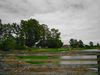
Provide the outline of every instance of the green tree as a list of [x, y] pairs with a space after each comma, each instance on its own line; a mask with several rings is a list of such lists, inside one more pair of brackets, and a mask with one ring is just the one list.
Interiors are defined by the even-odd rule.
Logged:
[[81, 39], [80, 41], [79, 39], [78, 44], [79, 47], [84, 47], [84, 44]]
[[97, 45], [98, 49], [100, 45], [99, 44], [98, 42]]
[[8, 37], [6, 37], [8, 38], [1, 43], [0, 44], [0, 49], [4, 51], [8, 51], [12, 49], [14, 49], [14, 40], [13, 42], [14, 37], [12, 36]]
[[44, 47], [48, 46], [47, 45], [46, 41], [47, 43], [49, 29], [47, 25], [43, 24], [41, 25], [40, 26], [40, 30], [41, 34], [40, 39], [39, 46]]
[[49, 40], [49, 44], [48, 42], [49, 46], [49, 47], [56, 48], [60, 48], [63, 44], [61, 40], [60, 39], [60, 33], [58, 29], [53, 29], [55, 28], [51, 29], [51, 38]]
[[93, 46], [93, 42], [91, 41], [89, 42], [90, 46]]
[[6, 33], [8, 37], [12, 36], [13, 31], [12, 28], [11, 24], [9, 22], [7, 25], [7, 33]]
[[20, 31], [21, 33], [20, 27], [17, 23], [13, 23], [12, 25], [13, 29], [13, 34], [15, 34], [16, 45], [19, 45], [20, 43], [20, 38], [19, 40]]
[[24, 34], [25, 35], [23, 35], [26, 41], [26, 45], [30, 47], [34, 46], [36, 42], [38, 42], [40, 38], [40, 26], [38, 21], [34, 19], [31, 19], [27, 21], [21, 20], [21, 24], [22, 30]]
[[12, 36], [12, 26], [11, 28], [10, 24], [3, 24], [5, 25], [1, 24], [0, 25], [0, 38], [1, 42], [2, 42], [8, 38], [8, 37]]
[[3, 28], [2, 23], [0, 18], [0, 44], [2, 41], [2, 39], [1, 39], [3, 35]]
[[[39, 46], [45, 47], [47, 46], [51, 48], [56, 48], [57, 46], [57, 48], [62, 46], [63, 44], [60, 37], [60, 33], [58, 29], [53, 28], [52, 30], [51, 28], [51, 32], [48, 27], [48, 26], [44, 24], [40, 25], [38, 21], [34, 19], [28, 19], [30, 20], [25, 21], [27, 20], [21, 20], [20, 24], [15, 23], [9, 24], [11, 23], [6, 24], [2, 24], [0, 19], [0, 43], [1, 43], [0, 47], [4, 46], [4, 45], [8, 47], [8, 46], [12, 44], [9, 43], [11, 43], [10, 41], [14, 42], [13, 44], [16, 48], [19, 47], [18, 49], [22, 49], [22, 46], [24, 49], [24, 45], [25, 45], [29, 47], [30, 47], [34, 46], [37, 42], [39, 42]], [[11, 38], [12, 38], [13, 36], [13, 39], [8, 39]]]
[[63, 44], [61, 40], [60, 39], [60, 33], [58, 29], [54, 29], [54, 28], [50, 30], [52, 31], [49, 31], [49, 29], [47, 25], [43, 24], [42, 24], [40, 28], [41, 28], [41, 34], [40, 43], [39, 41], [38, 46], [44, 47], [55, 48], [60, 48]]
[[6, 37], [8, 36], [5, 37], [6, 34], [7, 36], [7, 25], [5, 24], [3, 25], [4, 24], [2, 24], [1, 28], [2, 26], [1, 33], [1, 38], [6, 38], [4, 39], [0, 39], [3, 41], [8, 38]]
[[22, 29], [21, 29], [19, 37], [21, 47], [22, 46], [26, 45], [25, 44], [24, 32]]
[[88, 49], [92, 48], [88, 45], [85, 45], [86, 50], [87, 49]]
[[[2, 42], [6, 39], [7, 39], [7, 25], [5, 24], [3, 25], [1, 21], [1, 18], [0, 20], [0, 44]], [[6, 37], [5, 36], [6, 34]]]
[[78, 42], [76, 38], [74, 41], [74, 46], [72, 47], [76, 48], [78, 46]]
[[74, 39], [72, 37], [69, 42], [71, 47], [75, 46], [74, 45]]
[[77, 39], [75, 39], [71, 38], [69, 42], [71, 47], [76, 48], [78, 46], [78, 42]]

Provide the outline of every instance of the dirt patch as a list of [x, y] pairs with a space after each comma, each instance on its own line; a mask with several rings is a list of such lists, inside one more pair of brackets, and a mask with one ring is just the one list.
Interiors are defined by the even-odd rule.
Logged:
[[[3, 63], [8, 64], [28, 64], [30, 63], [26, 63], [23, 61], [6, 61]], [[11, 59], [19, 59], [17, 57], [11, 56], [6, 56], [6, 58]]]

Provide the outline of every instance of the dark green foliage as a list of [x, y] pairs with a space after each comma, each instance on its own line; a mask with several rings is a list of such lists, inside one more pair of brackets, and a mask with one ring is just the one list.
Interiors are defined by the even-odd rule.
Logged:
[[12, 25], [13, 29], [12, 27], [13, 32], [16, 36], [15, 37], [15, 42], [16, 40], [15, 44], [17, 45], [20, 45], [20, 40], [19, 36], [21, 31], [20, 30], [20, 26], [18, 24], [14, 23]]
[[98, 42], [97, 45], [98, 49], [100, 46]]
[[61, 40], [60, 40], [50, 39], [52, 40], [48, 40], [47, 44], [49, 48], [61, 48], [63, 44]]
[[98, 42], [97, 45], [93, 45], [93, 42], [91, 41], [88, 43], [91, 45], [84, 45], [83, 41], [81, 40], [77, 41], [76, 39], [71, 38], [69, 42], [72, 49], [76, 49], [74, 48], [79, 49], [77, 48], [83, 49], [81, 48], [86, 49], [95, 49], [100, 47]]
[[10, 49], [9, 45], [9, 41], [7, 41], [5, 40], [4, 42], [0, 44], [0, 49], [4, 51], [9, 51]]
[[0, 20], [0, 42], [3, 40], [1, 40], [3, 33], [3, 29], [1, 21], [1, 18]]
[[74, 44], [75, 49], [78, 45], [78, 42], [75, 38], [74, 43]]
[[77, 40], [72, 38], [71, 38], [69, 42], [71, 47], [76, 48], [79, 44]]
[[78, 47], [82, 47], [80, 48], [84, 47], [84, 45], [82, 41], [82, 40], [77, 41], [76, 39], [71, 38], [69, 42], [71, 47], [75, 48]]
[[16, 47], [18, 44], [19, 46], [21, 42], [20, 39], [22, 38], [16, 37], [15, 39], [15, 43]]
[[16, 47], [15, 45], [15, 49], [18, 50], [23, 50], [27, 48], [24, 46], [17, 45]]
[[[47, 45], [47, 39], [48, 41], [51, 36], [51, 32], [49, 30], [48, 26], [44, 24], [43, 24], [41, 25], [40, 26], [40, 32], [41, 36], [40, 34], [40, 40], [38, 45], [45, 48]], [[50, 34], [50, 35], [49, 36], [49, 34]]]
[[38, 42], [37, 46], [45, 47], [44, 48], [46, 47], [51, 48], [58, 48], [62, 47], [63, 44], [61, 40], [60, 39], [60, 31], [59, 33], [58, 29], [54, 29], [54, 28], [50, 30], [52, 31], [49, 31], [49, 29], [47, 25], [43, 24], [39, 27], [41, 27], [41, 34], [39, 44]]
[[43, 61], [25, 61], [26, 63], [37, 64], [46, 63]]
[[78, 46], [82, 48], [83, 46], [84, 48], [84, 45], [82, 41], [83, 40], [79, 40], [78, 42]]
[[85, 49], [90, 49], [92, 48], [88, 45], [85, 45]]
[[35, 43], [39, 41], [40, 37], [40, 27], [38, 21], [34, 19], [31, 19], [27, 21], [21, 20], [21, 29], [22, 29], [21, 33], [22, 31], [21, 36], [25, 38], [25, 45], [31, 47], [35, 45]]
[[47, 59], [49, 57], [47, 56], [16, 56], [16, 57], [24, 59], [30, 59], [28, 58], [33, 59]]
[[12, 49], [14, 49], [14, 44], [13, 46], [14, 42], [13, 39], [15, 39], [11, 36], [9, 37], [1, 43], [0, 44], [0, 49], [4, 51], [8, 51]]
[[75, 46], [74, 45], [74, 39], [72, 37], [69, 42], [71, 47]]
[[49, 48], [58, 48], [62, 47], [63, 44], [61, 40], [60, 39], [60, 31], [59, 33], [58, 29], [53, 29], [55, 28], [51, 29], [51, 36], [48, 41], [47, 43]]
[[37, 43], [38, 48], [40, 46], [45, 48], [45, 47], [49, 48], [47, 47], [54, 48], [60, 48], [63, 44], [61, 40], [60, 39], [60, 32], [58, 32], [58, 29], [54, 29], [53, 27], [50, 32], [48, 26], [44, 24], [40, 25], [38, 21], [34, 19], [28, 19], [30, 20], [25, 21], [27, 20], [21, 20], [20, 24], [15, 23], [9, 24], [10, 23], [6, 24], [2, 24], [0, 19], [0, 49], [6, 51], [8, 51], [12, 49], [22, 50], [23, 49], [27, 49], [23, 46], [27, 46], [31, 48], [35, 45], [35, 47], [37, 42], [38, 44]]
[[89, 42], [90, 46], [93, 46], [93, 42], [91, 41]]
[[97, 45], [98, 48], [100, 46], [98, 42]]

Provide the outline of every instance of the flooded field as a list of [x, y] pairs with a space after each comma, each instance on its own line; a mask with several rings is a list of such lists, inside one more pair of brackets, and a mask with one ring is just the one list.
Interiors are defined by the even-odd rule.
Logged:
[[[95, 55], [92, 55], [88, 56], [61, 56], [60, 59], [96, 59], [98, 57]], [[97, 64], [97, 61], [61, 61], [60, 64], [78, 64], [76, 65], [81, 64]], [[90, 68], [88, 69], [98, 70], [98, 68]]]
[[[97, 55], [80, 55], [78, 56], [61, 56], [60, 59], [97, 59]], [[83, 65], [86, 64], [90, 64], [88, 65], [94, 64], [98, 64], [98, 62], [96, 61], [61, 61], [60, 64], [78, 64], [76, 65], [83, 64]], [[100, 51], [100, 50], [96, 49], [90, 49], [86, 50], [82, 50], [85, 51]], [[98, 68], [87, 68], [90, 69], [98, 71]]]

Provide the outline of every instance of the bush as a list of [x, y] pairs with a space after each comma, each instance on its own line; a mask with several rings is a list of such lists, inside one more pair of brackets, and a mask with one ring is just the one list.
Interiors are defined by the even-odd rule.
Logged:
[[90, 49], [92, 48], [88, 45], [85, 45], [85, 49]]
[[16, 51], [17, 50], [21, 50], [26, 49], [26, 47], [24, 46], [17, 45], [19, 46], [15, 46]]
[[3, 40], [0, 44], [0, 49], [4, 51], [8, 51], [14, 49], [14, 40], [13, 42], [14, 38], [13, 36], [10, 36], [6, 38], [7, 39], [2, 38]]
[[11, 41], [7, 40], [6, 40], [0, 44], [0, 49], [4, 51], [8, 51], [12, 49], [14, 49], [13, 44], [12, 46]]

